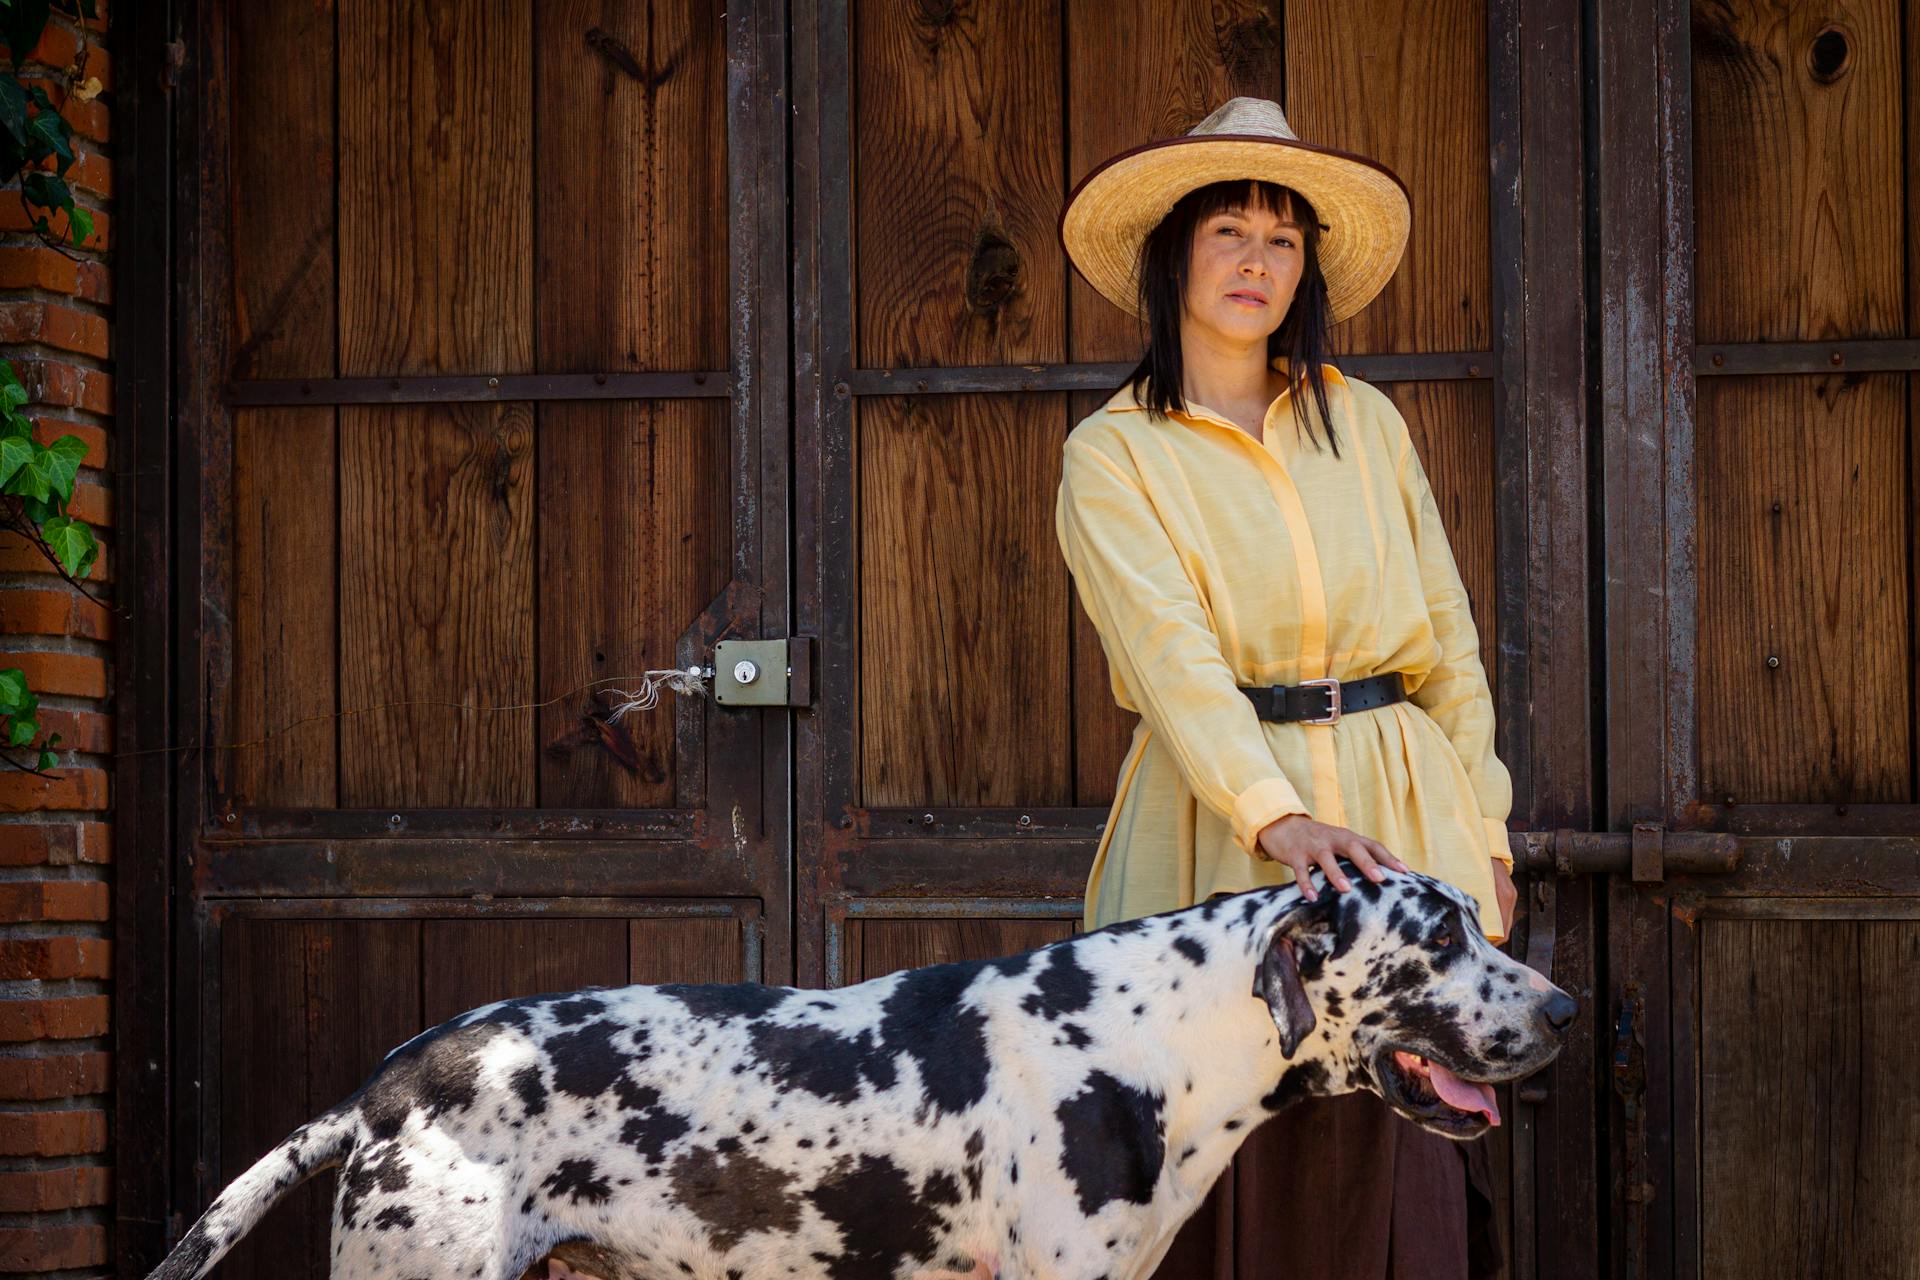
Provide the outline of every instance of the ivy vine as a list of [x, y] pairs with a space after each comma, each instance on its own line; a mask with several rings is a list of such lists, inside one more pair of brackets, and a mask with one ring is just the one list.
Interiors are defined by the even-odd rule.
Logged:
[[[10, 69], [0, 75], [0, 180], [18, 183], [18, 194], [31, 226], [42, 241], [67, 256], [66, 243], [78, 247], [94, 234], [92, 215], [76, 202], [65, 178], [76, 160], [70, 127], [60, 108], [69, 101], [89, 101], [101, 91], [101, 81], [85, 72], [90, 49], [83, 24], [97, 20], [95, 0], [0, 0], [0, 36], [8, 50]], [[86, 445], [71, 433], [44, 445], [35, 438], [34, 423], [21, 411], [30, 397], [11, 364], [0, 360], [0, 527], [18, 534], [40, 550], [71, 587], [98, 603], [105, 604], [81, 582], [95, 563], [99, 549], [91, 527], [67, 514]], [[0, 669], [0, 758], [18, 769], [40, 772], [53, 768], [60, 734], [39, 735], [38, 702], [21, 668]], [[58, 106], [43, 84], [29, 83], [22, 67], [40, 42], [50, 16], [57, 13], [74, 21], [83, 32], [74, 63], [57, 74]], [[31, 752], [31, 763], [22, 763], [12, 752], [23, 748]], [[55, 218], [64, 214], [64, 229], [56, 229]]]

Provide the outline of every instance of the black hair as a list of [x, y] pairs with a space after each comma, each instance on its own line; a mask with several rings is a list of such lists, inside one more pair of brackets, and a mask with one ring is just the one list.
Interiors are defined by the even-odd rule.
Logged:
[[[1207, 218], [1230, 208], [1263, 207], [1277, 215], [1289, 209], [1301, 228], [1304, 269], [1285, 318], [1268, 339], [1267, 362], [1284, 355], [1296, 383], [1302, 369], [1335, 457], [1340, 456], [1321, 365], [1328, 357], [1329, 314], [1326, 283], [1320, 267], [1318, 249], [1322, 227], [1311, 204], [1294, 189], [1265, 180], [1226, 180], [1202, 186], [1184, 195], [1145, 239], [1140, 250], [1138, 304], [1148, 342], [1146, 353], [1128, 378], [1136, 401], [1162, 416], [1187, 409], [1181, 392], [1183, 368], [1180, 339], [1180, 324], [1194, 232]], [[1296, 393], [1291, 404], [1296, 427], [1318, 446], [1319, 441]]]

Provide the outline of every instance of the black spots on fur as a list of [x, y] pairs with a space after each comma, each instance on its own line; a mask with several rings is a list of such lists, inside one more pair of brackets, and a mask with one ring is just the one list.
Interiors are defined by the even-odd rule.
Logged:
[[1150, 1202], [1163, 1165], [1165, 1150], [1163, 1097], [1125, 1084], [1097, 1069], [1089, 1074], [1080, 1091], [1060, 1104], [1055, 1113], [1062, 1130], [1061, 1169], [1073, 1184], [1082, 1212], [1089, 1216], [1114, 1199], [1143, 1205]]
[[611, 1197], [611, 1187], [608, 1181], [600, 1176], [596, 1165], [591, 1159], [571, 1158], [562, 1161], [542, 1183], [542, 1187], [552, 1199], [566, 1198], [572, 1203], [603, 1204]]
[[372, 1226], [379, 1231], [411, 1229], [415, 1224], [412, 1214], [404, 1205], [392, 1205], [383, 1209], [373, 1220]]
[[1275, 1112], [1311, 1096], [1325, 1093], [1330, 1080], [1330, 1074], [1326, 1065], [1318, 1061], [1303, 1061], [1288, 1068], [1272, 1090], [1262, 1098], [1261, 1105], [1270, 1112]]
[[1256, 894], [1249, 894], [1244, 897], [1241, 913], [1241, 924], [1250, 926], [1257, 917], [1265, 904], [1262, 895]]
[[1187, 959], [1196, 966], [1203, 966], [1207, 958], [1206, 948], [1200, 941], [1184, 935], [1180, 935], [1173, 938], [1172, 946], [1176, 953]]
[[547, 1091], [543, 1082], [540, 1068], [537, 1063], [529, 1063], [514, 1072], [510, 1079], [510, 1086], [523, 1105], [527, 1118], [543, 1114], [547, 1104]]
[[348, 1227], [356, 1226], [360, 1208], [366, 1199], [377, 1191], [391, 1193], [405, 1190], [412, 1181], [398, 1145], [390, 1141], [382, 1141], [358, 1152], [347, 1162], [340, 1175], [338, 1206], [341, 1223]]
[[664, 1108], [655, 1107], [638, 1112], [625, 1120], [620, 1132], [620, 1141], [641, 1153], [650, 1164], [657, 1164], [662, 1158], [666, 1146], [687, 1134], [691, 1126], [690, 1120], [685, 1116]]
[[795, 993], [792, 989], [747, 983], [737, 984], [663, 984], [655, 989], [678, 1000], [696, 1017], [715, 1020], [762, 1017], [777, 1008]]
[[1338, 1018], [1344, 1015], [1344, 1005], [1338, 992], [1334, 991], [1328, 991], [1323, 998], [1322, 1011], [1327, 1018]]
[[743, 1151], [726, 1156], [716, 1148], [696, 1147], [675, 1159], [668, 1172], [671, 1198], [701, 1219], [711, 1229], [713, 1246], [721, 1252], [730, 1249], [748, 1233], [758, 1231], [790, 1233], [800, 1229], [802, 1205], [795, 1193], [790, 1175]]
[[1142, 931], [1147, 928], [1148, 917], [1138, 917], [1130, 919], [1119, 921], [1104, 927], [1096, 932], [1113, 937], [1123, 937]]
[[[1333, 943], [1329, 955], [1329, 960], [1337, 960], [1349, 952], [1361, 936], [1363, 920], [1366, 914], [1357, 901], [1350, 900], [1342, 904]], [[1393, 909], [1397, 911], [1401, 909], [1397, 903]]]
[[985, 1035], [986, 1018], [979, 1010], [961, 1004], [961, 999], [983, 966], [976, 962], [958, 962], [904, 972], [882, 1006], [880, 1037], [886, 1053], [905, 1052], [918, 1063], [924, 1095], [933, 1109], [955, 1115], [978, 1103], [986, 1094], [990, 1064]]
[[856, 1100], [862, 1079], [882, 1090], [892, 1087], [897, 1076], [891, 1055], [877, 1047], [870, 1031], [850, 1036], [812, 1024], [784, 1025], [767, 1022], [750, 1023], [751, 1046], [756, 1059], [767, 1068], [772, 1081], [786, 1090], [800, 1090], [842, 1105]]
[[1144, 1002], [1142, 1003], [1136, 1003], [1132, 1008], [1132, 1014], [1136, 1019], [1141, 1017], [1145, 1014], [1146, 1006]]
[[1223, 1127], [1226, 1132], [1237, 1132], [1242, 1126], [1242, 1122], [1236, 1119], [1227, 1121]]
[[1035, 956], [1035, 952], [1024, 952], [996, 958], [987, 962], [988, 966], [1005, 977], [1012, 978], [1019, 977], [1027, 971]]
[[1085, 1049], [1091, 1042], [1091, 1037], [1079, 1024], [1070, 1021], [1060, 1024], [1061, 1039], [1055, 1041], [1077, 1049]]
[[606, 1006], [602, 1000], [586, 995], [580, 995], [558, 1001], [549, 1006], [549, 1010], [556, 1023], [563, 1026], [577, 1025], [589, 1018], [605, 1012]]
[[1492, 983], [1490, 979], [1483, 977], [1477, 989], [1478, 998], [1484, 1002], [1491, 1002], [1493, 995]]
[[1513, 1046], [1518, 1037], [1517, 1033], [1511, 1028], [1502, 1028], [1487, 1038], [1481, 1049], [1481, 1055], [1489, 1061], [1501, 1063], [1509, 1061], [1515, 1056]]
[[1376, 1009], [1367, 1013], [1360, 1019], [1361, 1025], [1370, 1027], [1378, 1025], [1386, 1020], [1387, 1014], [1382, 1010]]
[[544, 1047], [553, 1064], [553, 1087], [557, 1090], [582, 1099], [597, 1097], [612, 1088], [623, 1075], [632, 1056], [615, 1047], [614, 1039], [622, 1029], [620, 1024], [605, 1020], [589, 1023], [574, 1030], [551, 1036]]
[[1079, 963], [1073, 944], [1064, 943], [1046, 949], [1044, 954], [1050, 957], [1050, 963], [1039, 974], [1036, 980], [1036, 990], [1023, 1000], [1022, 1008], [1027, 1014], [1042, 1017], [1049, 1021], [1084, 1010], [1091, 1004], [1093, 993], [1093, 975]]
[[1417, 990], [1425, 983], [1428, 973], [1426, 965], [1416, 959], [1406, 959], [1397, 963], [1383, 975], [1377, 986], [1376, 993], [1379, 997], [1389, 1000]]
[[927, 1177], [921, 1188], [921, 1199], [927, 1203], [943, 1206], [952, 1206], [961, 1203], [962, 1193], [958, 1182], [952, 1174], [940, 1169]]
[[498, 1036], [516, 1033], [501, 1022], [488, 1017], [463, 1026], [444, 1025], [426, 1033], [393, 1052], [350, 1102], [357, 1107], [374, 1139], [383, 1141], [397, 1136], [409, 1115], [416, 1110], [425, 1110], [428, 1119], [471, 1107], [476, 1100], [481, 1051]]
[[935, 1207], [914, 1191], [905, 1173], [884, 1155], [863, 1154], [857, 1160], [841, 1159], [807, 1197], [818, 1211], [839, 1228], [843, 1246], [841, 1254], [823, 1259], [832, 1280], [863, 1280], [896, 1274], [907, 1259], [922, 1263], [936, 1252], [941, 1221]]
[[1389, 1001], [1388, 1008], [1399, 1035], [1430, 1046], [1431, 1054], [1457, 1071], [1472, 1075], [1476, 1057], [1471, 1051], [1460, 1025], [1457, 1009], [1429, 998], [1400, 995]]
[[1408, 911], [1403, 903], [1395, 902], [1389, 911], [1386, 921], [1386, 931], [1397, 936], [1403, 945], [1413, 946], [1418, 944], [1421, 936], [1422, 922], [1419, 918]]
[[1384, 885], [1363, 876], [1355, 876], [1350, 878], [1353, 890], [1360, 898], [1369, 903], [1378, 902], [1384, 891]]

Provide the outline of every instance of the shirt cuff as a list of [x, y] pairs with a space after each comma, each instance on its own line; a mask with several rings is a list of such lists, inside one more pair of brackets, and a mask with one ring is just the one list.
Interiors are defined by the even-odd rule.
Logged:
[[1308, 811], [1292, 783], [1283, 776], [1263, 780], [1248, 787], [1235, 798], [1232, 816], [1233, 837], [1247, 856], [1255, 856], [1259, 833], [1274, 821], [1294, 813], [1306, 815]]
[[1505, 864], [1511, 873], [1513, 867], [1513, 859], [1509, 844], [1509, 834], [1506, 819], [1484, 818], [1491, 857]]

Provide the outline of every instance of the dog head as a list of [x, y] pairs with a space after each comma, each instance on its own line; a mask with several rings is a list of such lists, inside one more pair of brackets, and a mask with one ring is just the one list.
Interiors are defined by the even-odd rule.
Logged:
[[1336, 1093], [1364, 1087], [1382, 1096], [1395, 1110], [1431, 1130], [1465, 1140], [1500, 1122], [1491, 1085], [1529, 1075], [1552, 1060], [1578, 1007], [1566, 993], [1498, 949], [1481, 931], [1476, 901], [1460, 890], [1426, 875], [1391, 873], [1377, 885], [1350, 871], [1352, 889], [1344, 894], [1322, 885], [1317, 902], [1296, 901], [1271, 925], [1263, 941], [1252, 992], [1266, 1002], [1280, 1035], [1280, 1051], [1291, 1061], [1311, 1034], [1319, 1038], [1312, 1054], [1321, 1069], [1308, 1071], [1301, 1092]]

